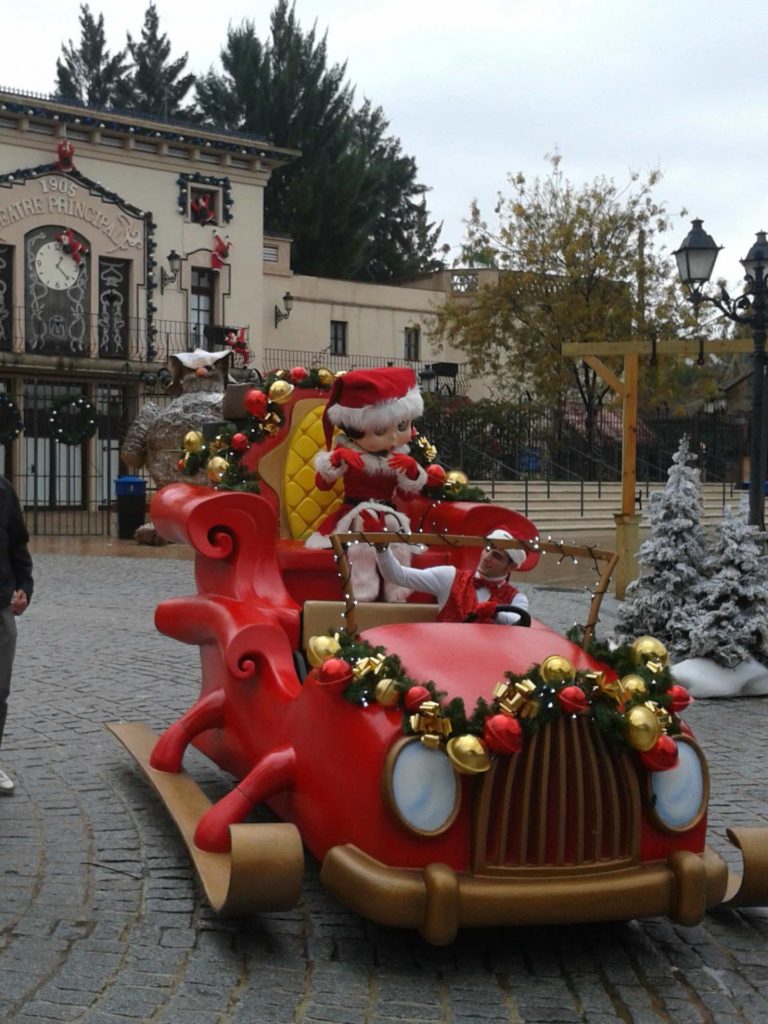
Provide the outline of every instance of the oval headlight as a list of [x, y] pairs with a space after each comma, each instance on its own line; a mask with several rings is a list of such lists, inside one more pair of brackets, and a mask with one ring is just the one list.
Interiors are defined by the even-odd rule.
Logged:
[[455, 819], [459, 807], [461, 790], [459, 781], [445, 750], [428, 748], [417, 738], [404, 738], [396, 743], [388, 755], [384, 775], [384, 791], [388, 801], [399, 820], [411, 830], [420, 834], [433, 835], [444, 831]]
[[667, 771], [651, 772], [650, 777], [651, 803], [651, 815], [657, 825], [666, 831], [678, 832], [688, 830], [696, 825], [706, 810], [709, 794], [709, 777], [705, 760], [697, 744], [687, 736], [675, 737], [679, 753], [679, 761], [676, 767]]

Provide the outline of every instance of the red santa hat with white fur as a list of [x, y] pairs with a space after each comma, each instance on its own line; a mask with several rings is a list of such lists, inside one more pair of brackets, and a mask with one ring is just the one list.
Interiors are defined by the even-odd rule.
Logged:
[[323, 416], [323, 423], [326, 445], [330, 450], [334, 427], [346, 426], [355, 430], [364, 431], [385, 427], [396, 422], [418, 418], [423, 412], [423, 400], [417, 385], [414, 371], [410, 368], [394, 367], [384, 367], [367, 370], [352, 370], [335, 379]]

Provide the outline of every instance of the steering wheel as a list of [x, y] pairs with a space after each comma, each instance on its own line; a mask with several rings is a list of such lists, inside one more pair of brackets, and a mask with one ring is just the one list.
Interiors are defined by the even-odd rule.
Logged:
[[[516, 614], [519, 618], [518, 622], [511, 625], [526, 627], [531, 627], [531, 616], [527, 611], [514, 605], [497, 605], [496, 612], [504, 611]], [[464, 622], [475, 622], [477, 617], [474, 613], [470, 613], [464, 620]]]

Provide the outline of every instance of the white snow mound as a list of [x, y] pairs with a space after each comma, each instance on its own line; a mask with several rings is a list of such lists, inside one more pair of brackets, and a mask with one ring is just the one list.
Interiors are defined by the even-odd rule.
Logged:
[[733, 668], [727, 668], [710, 659], [702, 658], [691, 658], [670, 666], [670, 672], [676, 682], [686, 687], [693, 697], [704, 698], [746, 696], [755, 696], [768, 694], [768, 668], [752, 658], [742, 662]]

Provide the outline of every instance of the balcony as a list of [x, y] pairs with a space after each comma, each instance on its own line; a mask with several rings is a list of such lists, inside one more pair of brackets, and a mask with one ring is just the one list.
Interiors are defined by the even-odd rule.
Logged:
[[0, 363], [9, 364], [8, 354], [14, 354], [13, 364], [18, 366], [18, 355], [29, 357], [29, 362], [44, 365], [54, 360], [59, 365], [62, 359], [73, 368], [94, 370], [94, 361], [98, 360], [101, 370], [117, 369], [117, 365], [141, 363], [165, 365], [170, 356], [199, 347], [214, 350], [223, 350], [227, 327], [212, 326], [203, 330], [182, 321], [111, 315], [69, 316], [62, 314], [41, 318], [24, 306], [10, 310], [0, 309]]

